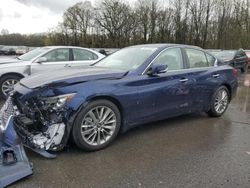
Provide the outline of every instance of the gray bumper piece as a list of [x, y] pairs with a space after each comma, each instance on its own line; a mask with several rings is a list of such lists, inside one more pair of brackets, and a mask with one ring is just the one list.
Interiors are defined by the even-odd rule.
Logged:
[[24, 148], [17, 135], [13, 127], [13, 119], [14, 118], [10, 117], [7, 128], [6, 128], [4, 132], [0, 132], [0, 188], [7, 186], [23, 178], [33, 174], [32, 166], [29, 162], [25, 152]]

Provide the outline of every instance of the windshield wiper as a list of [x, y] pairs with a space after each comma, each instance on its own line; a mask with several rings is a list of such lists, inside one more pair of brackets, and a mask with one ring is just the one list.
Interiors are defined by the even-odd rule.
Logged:
[[16, 59], [21, 60], [19, 57], [16, 57]]

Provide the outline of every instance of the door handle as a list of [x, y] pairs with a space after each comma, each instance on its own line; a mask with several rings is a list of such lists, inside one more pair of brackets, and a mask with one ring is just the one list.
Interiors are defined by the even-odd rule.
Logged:
[[71, 65], [69, 64], [65, 64], [64, 67], [71, 67]]
[[190, 79], [184, 78], [183, 78], [179, 80], [181, 83], [184, 83], [188, 81]]
[[220, 75], [221, 74], [213, 74], [213, 78], [218, 78]]

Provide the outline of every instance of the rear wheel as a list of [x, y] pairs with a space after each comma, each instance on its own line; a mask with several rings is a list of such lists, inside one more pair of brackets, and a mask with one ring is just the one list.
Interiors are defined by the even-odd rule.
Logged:
[[248, 65], [245, 66], [241, 68], [241, 72], [244, 73], [247, 71], [248, 67]]
[[210, 116], [215, 117], [219, 117], [224, 114], [224, 113], [227, 109], [229, 104], [230, 98], [230, 97], [228, 89], [224, 86], [220, 86], [215, 92], [212, 98], [210, 105], [210, 111], [208, 113]]
[[83, 109], [79, 113], [73, 126], [73, 130], [72, 132], [74, 141], [77, 146], [82, 149], [88, 151], [92, 151], [99, 150], [105, 147], [111, 143], [116, 137], [119, 131], [121, 123], [121, 118], [119, 110], [116, 105], [111, 102], [107, 100], [97, 100], [90, 103]]
[[2, 98], [6, 98], [9, 92], [13, 90], [15, 84], [16, 84], [20, 81], [21, 77], [16, 75], [5, 75], [7, 76], [3, 76], [0, 80], [0, 85], [1, 89], [0, 91], [0, 95]]

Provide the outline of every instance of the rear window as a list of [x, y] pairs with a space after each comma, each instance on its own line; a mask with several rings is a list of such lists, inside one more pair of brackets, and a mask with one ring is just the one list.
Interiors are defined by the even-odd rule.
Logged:
[[95, 54], [87, 50], [81, 49], [73, 49], [73, 53], [74, 59], [75, 61], [86, 60], [94, 60], [98, 59], [98, 56]]
[[186, 51], [188, 58], [190, 66], [190, 68], [197, 68], [206, 67], [210, 66], [208, 64], [207, 58], [205, 53], [199, 50], [192, 49], [188, 49], [187, 47]]
[[208, 66], [214, 66], [216, 59], [216, 58], [208, 54], [206, 54], [207, 59], [208, 63]]

